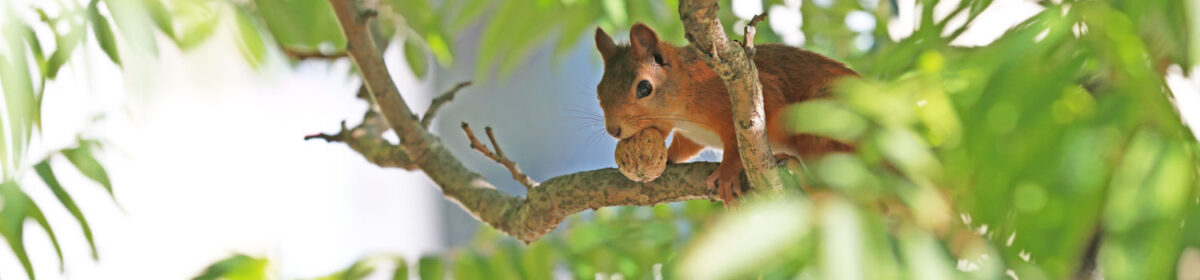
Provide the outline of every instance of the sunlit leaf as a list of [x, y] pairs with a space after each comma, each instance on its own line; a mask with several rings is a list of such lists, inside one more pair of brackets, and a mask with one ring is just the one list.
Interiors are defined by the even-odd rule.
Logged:
[[409, 38], [404, 40], [404, 50], [405, 60], [408, 64], [410, 70], [417, 78], [424, 78], [429, 69], [429, 66], [427, 61], [427, 57], [422, 45], [414, 39]]
[[252, 67], [258, 68], [263, 65], [266, 55], [266, 47], [254, 21], [246, 11], [240, 8], [236, 8], [237, 29], [240, 35], [237, 42], [238, 49], [246, 60], [250, 63]]
[[65, 262], [63, 258], [61, 247], [53, 230], [50, 226], [48, 221], [39, 207], [33, 201], [26, 197], [27, 201], [26, 205], [29, 207], [28, 213], [29, 217], [35, 221], [46, 233], [50, 239], [59, 262], [59, 268], [60, 272], [65, 270]]
[[172, 11], [174, 25], [177, 31], [176, 42], [182, 50], [191, 50], [211, 37], [219, 21], [216, 1], [194, 0], [180, 0], [173, 2]]
[[82, 24], [70, 24], [70, 30], [65, 34], [60, 34], [61, 31], [55, 30], [56, 34], [55, 49], [51, 55], [47, 60], [46, 72], [46, 76], [51, 79], [55, 78], [60, 69], [71, 57], [74, 50], [86, 35], [85, 30], [86, 26]]
[[241, 254], [236, 254], [232, 256], [206, 267], [202, 273], [191, 279], [196, 280], [215, 280], [219, 279], [234, 280], [252, 280], [267, 279], [267, 269], [269, 262], [265, 259], [256, 258]]
[[134, 51], [139, 54], [157, 55], [158, 51], [150, 13], [146, 12], [146, 7], [141, 0], [103, 0], [107, 7], [118, 29]]
[[11, 249], [18, 259], [25, 271], [28, 278], [35, 279], [33, 268], [25, 246], [23, 236], [24, 230], [23, 226], [26, 218], [29, 214], [29, 205], [31, 202], [20, 189], [16, 183], [11, 181], [6, 181], [0, 184], [0, 201], [4, 202], [0, 208], [0, 233], [5, 239]]
[[32, 126], [37, 114], [35, 97], [26, 50], [25, 35], [23, 24], [12, 19], [0, 19], [0, 35], [5, 39], [3, 43], [6, 48], [0, 55], [0, 85], [4, 93], [4, 98], [7, 114], [7, 123], [4, 127], [9, 133], [8, 143], [12, 146], [5, 146], [12, 152], [9, 159], [0, 159], [5, 165], [5, 178], [13, 177], [7, 164], [12, 163], [22, 163], [22, 157], [32, 134]]
[[94, 158], [94, 144], [85, 141], [81, 141], [79, 147], [62, 150], [62, 154], [67, 157], [70, 162], [76, 166], [84, 175], [102, 185], [110, 195], [113, 195], [112, 185], [106, 171], [99, 161]]
[[48, 160], [44, 160], [33, 166], [39, 177], [47, 184], [58, 200], [76, 220], [80, 225], [84, 235], [91, 249], [91, 254], [93, 259], [98, 259], [98, 252], [96, 248], [91, 228], [88, 222], [80, 209], [73, 199], [65, 190], [58, 181], [50, 165]]
[[418, 273], [421, 279], [444, 279], [444, 265], [441, 258], [437, 256], [422, 256], [418, 262]]
[[801, 239], [810, 231], [811, 226], [809, 205], [802, 201], [774, 201], [747, 206], [738, 212], [724, 217], [707, 232], [701, 234], [683, 255], [679, 270], [685, 280], [700, 277], [718, 279], [733, 278], [751, 271], [756, 267], [777, 257], [787, 251], [789, 245]]
[[835, 101], [826, 99], [827, 100], [816, 100], [799, 103], [785, 107], [783, 113], [786, 117], [784, 126], [791, 134], [809, 134], [818, 135], [849, 142], [857, 139], [867, 128], [868, 124], [866, 120]]
[[404, 280], [408, 279], [409, 272], [408, 269], [408, 264], [405, 259], [401, 258], [397, 258], [394, 262], [396, 267], [393, 272], [391, 279], [394, 280]]
[[346, 42], [339, 24], [328, 1], [320, 0], [255, 0], [256, 12], [261, 17], [266, 28], [276, 41], [284, 47], [293, 48], [301, 51], [319, 53], [329, 53], [340, 52], [345, 49]]
[[171, 14], [168, 11], [162, 0], [143, 0], [145, 6], [155, 26], [170, 38], [176, 38], [176, 36]]
[[94, 35], [101, 48], [110, 59], [116, 64], [121, 65], [121, 60], [117, 49], [115, 36], [106, 18], [101, 15], [97, 6], [98, 0], [93, 0], [88, 6], [87, 14], [89, 22], [92, 27]]

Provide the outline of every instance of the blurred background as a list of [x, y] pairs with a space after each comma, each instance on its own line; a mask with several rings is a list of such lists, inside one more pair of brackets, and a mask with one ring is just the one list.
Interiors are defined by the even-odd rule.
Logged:
[[[355, 96], [360, 83], [328, 3], [323, 0], [4, 0], [0, 10], [5, 44], [0, 49], [0, 80], [3, 84], [3, 184], [0, 188], [0, 232], [11, 251], [0, 250], [0, 279], [185, 279], [195, 277], [238, 279], [387, 279], [399, 274], [425, 279], [666, 278], [985, 279], [1105, 278], [1118, 279], [1200, 279], [1200, 206], [1196, 133], [1186, 125], [1200, 123], [1200, 77], [1194, 72], [1200, 48], [1200, 6], [1192, 1], [874, 0], [721, 0], [721, 18], [732, 38], [739, 38], [749, 17], [766, 12], [757, 43], [780, 43], [801, 47], [844, 61], [867, 79], [843, 83], [835, 100], [795, 107], [795, 130], [861, 143], [859, 152], [819, 158], [794, 171], [789, 185], [813, 185], [817, 193], [748, 205], [743, 212], [725, 213], [718, 202], [694, 201], [649, 207], [608, 208], [578, 213], [542, 240], [526, 246], [490, 229], [447, 200], [423, 173], [375, 167], [343, 144], [303, 140], [304, 135], [337, 132], [341, 121], [356, 125], [369, 104]], [[379, 9], [380, 34], [391, 40], [384, 56], [402, 94], [415, 112], [423, 112], [433, 98], [462, 81], [474, 81], [440, 111], [431, 129], [465, 164], [511, 195], [525, 194], [506, 170], [470, 149], [459, 123], [493, 127], [505, 152], [536, 180], [612, 166], [615, 141], [602, 131], [594, 88], [604, 70], [590, 37], [597, 26], [624, 42], [631, 23], [646, 22], [666, 41], [685, 44], [675, 1], [573, 0], [507, 1], [463, 0], [381, 0], [362, 3]], [[720, 151], [705, 151], [697, 161], [719, 161]]]

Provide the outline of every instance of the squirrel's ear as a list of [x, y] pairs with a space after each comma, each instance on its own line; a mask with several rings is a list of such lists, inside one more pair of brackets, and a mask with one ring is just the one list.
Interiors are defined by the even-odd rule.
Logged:
[[631, 44], [637, 56], [658, 55], [658, 46], [659, 40], [657, 34], [649, 27], [642, 23], [637, 23], [632, 26], [630, 34]]
[[607, 61], [612, 55], [616, 50], [616, 46], [612, 38], [599, 27], [597, 27], [595, 31], [595, 40], [596, 46], [604, 60]]

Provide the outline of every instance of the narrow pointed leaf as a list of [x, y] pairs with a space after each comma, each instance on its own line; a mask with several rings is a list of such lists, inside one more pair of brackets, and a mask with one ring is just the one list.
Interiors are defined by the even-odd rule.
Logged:
[[68, 159], [73, 164], [86, 176], [100, 184], [108, 191], [110, 195], [113, 195], [112, 186], [106, 171], [102, 165], [95, 159], [90, 145], [81, 141], [80, 147], [63, 150], [62, 152]]
[[161, 0], [143, 0], [146, 8], [150, 16], [156, 27], [169, 37], [174, 39], [176, 37], [171, 16], [164, 4]]
[[156, 55], [158, 53], [153, 24], [144, 5], [138, 0], [103, 0], [116, 26], [120, 31], [121, 35], [126, 41], [134, 52], [133, 53]]
[[18, 259], [25, 271], [29, 279], [36, 279], [30, 260], [23, 242], [23, 228], [24, 220], [27, 216], [28, 206], [25, 204], [28, 203], [16, 182], [9, 181], [0, 184], [0, 201], [4, 202], [0, 211], [0, 234], [5, 238], [11, 249]]
[[237, 45], [239, 50], [245, 59], [250, 63], [252, 67], [257, 68], [261, 67], [266, 57], [266, 48], [259, 30], [250, 16], [244, 9], [238, 8], [236, 14], [236, 21], [239, 35]]
[[92, 1], [89, 5], [87, 11], [88, 20], [91, 24], [95, 36], [99, 45], [109, 58], [117, 65], [121, 65], [121, 60], [117, 49], [115, 36], [106, 18], [101, 15], [97, 6], [97, 1]]
[[408, 280], [408, 266], [406, 261], [402, 258], [397, 258], [395, 262], [396, 266], [395, 270], [393, 271], [392, 280]]
[[25, 197], [26, 203], [29, 207], [28, 212], [28, 217], [33, 218], [43, 229], [47, 234], [51, 241], [59, 261], [59, 268], [60, 272], [65, 271], [65, 264], [60, 246], [55, 233], [49, 224], [43, 213], [37, 205], [37, 204], [27, 197]]
[[405, 40], [404, 49], [405, 59], [409, 66], [409, 67], [413, 74], [419, 78], [424, 78], [428, 70], [428, 65], [427, 58], [423, 49], [422, 45], [410, 38]]
[[43, 49], [33, 29], [26, 25], [24, 28], [25, 35], [25, 39], [29, 46], [34, 57], [41, 75], [44, 76], [45, 74], [46, 63], [44, 54]]
[[90, 226], [80, 209], [73, 199], [65, 190], [57, 180], [47, 159], [33, 166], [39, 176], [47, 185], [52, 191], [57, 198], [70, 213], [79, 223], [91, 249], [93, 259], [98, 259], [98, 255]]
[[61, 68], [70, 58], [74, 50], [84, 37], [84, 29], [87, 27], [83, 24], [73, 24], [67, 34], [56, 34], [56, 48], [46, 62], [46, 78], [54, 79]]

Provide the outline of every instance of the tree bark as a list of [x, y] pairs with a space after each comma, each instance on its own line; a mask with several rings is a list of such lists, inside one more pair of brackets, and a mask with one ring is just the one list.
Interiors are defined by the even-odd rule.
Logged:
[[[767, 136], [762, 89], [758, 76], [758, 72], [752, 58], [753, 52], [752, 42], [746, 42], [744, 47], [728, 39], [718, 17], [719, 6], [717, 0], [684, 0], [679, 2], [679, 14], [685, 28], [686, 37], [708, 66], [718, 74], [728, 89], [732, 107], [732, 113], [738, 146], [738, 150], [751, 186], [757, 190], [775, 192], [783, 188], [769, 144]], [[747, 40], [753, 40], [753, 33], [749, 27]]]

